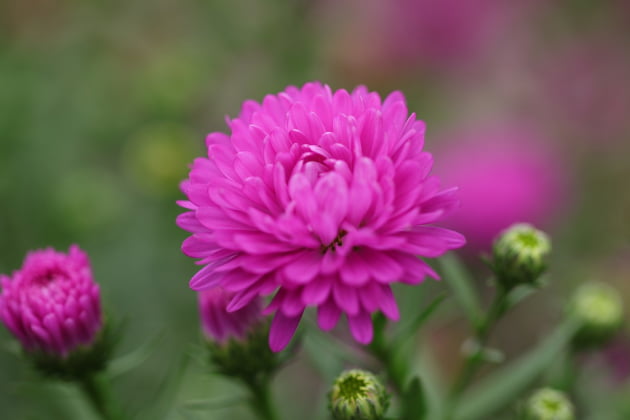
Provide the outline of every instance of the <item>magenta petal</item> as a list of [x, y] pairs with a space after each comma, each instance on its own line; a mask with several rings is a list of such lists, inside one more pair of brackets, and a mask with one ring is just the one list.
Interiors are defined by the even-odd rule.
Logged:
[[364, 260], [374, 278], [382, 282], [390, 282], [399, 280], [403, 272], [402, 268], [395, 259], [391, 257], [385, 252], [377, 252], [370, 250], [366, 250]]
[[217, 274], [214, 270], [216, 268], [212, 265], [207, 265], [197, 272], [191, 279], [189, 285], [191, 289], [196, 290], [201, 290], [218, 286], [221, 282], [222, 276], [221, 274]]
[[284, 298], [281, 306], [281, 310], [286, 316], [291, 317], [300, 314], [305, 310], [305, 306], [301, 299], [301, 295], [300, 291], [291, 291], [286, 294]]
[[364, 285], [370, 278], [370, 273], [368, 270], [368, 266], [369, 262], [364, 261], [360, 254], [357, 252], [351, 252], [346, 258], [345, 264], [340, 269], [341, 278], [345, 284], [355, 287]]
[[244, 291], [237, 293], [233, 297], [226, 308], [227, 312], [234, 312], [239, 310], [246, 306], [255, 299], [258, 295], [258, 289], [249, 289]]
[[379, 285], [380, 291], [379, 307], [383, 313], [390, 319], [394, 321], [398, 321], [400, 317], [399, 310], [395, 298], [389, 285]]
[[304, 286], [302, 290], [302, 302], [306, 305], [320, 305], [328, 298], [334, 280], [330, 277], [324, 276], [320, 276]]
[[243, 270], [239, 269], [235, 269], [224, 273], [222, 276], [221, 283], [222, 287], [226, 290], [236, 292], [243, 290], [251, 286], [256, 283], [261, 276], [260, 274], [253, 274]]
[[233, 238], [240, 246], [246, 252], [256, 255], [261, 255], [271, 253], [276, 253], [289, 252], [295, 250], [295, 246], [292, 245], [285, 242], [280, 242], [271, 235], [259, 232], [246, 233], [242, 232], [243, 233], [234, 234]]
[[321, 258], [321, 272], [324, 274], [331, 274], [336, 272], [343, 264], [345, 260], [344, 256], [337, 252], [326, 252]]
[[351, 315], [355, 315], [359, 310], [359, 302], [357, 292], [355, 288], [346, 285], [340, 282], [338, 282], [333, 285], [333, 296], [336, 303], [343, 311]]
[[330, 330], [334, 328], [338, 322], [341, 314], [341, 309], [337, 306], [332, 298], [329, 298], [326, 302], [319, 306], [317, 314], [318, 325], [322, 330], [326, 331]]
[[380, 301], [381, 293], [380, 288], [378, 283], [372, 281], [363, 287], [358, 291], [361, 304], [362, 307], [371, 313], [379, 309], [380, 307]]
[[316, 251], [304, 251], [294, 260], [286, 264], [284, 268], [284, 273], [290, 283], [303, 284], [307, 283], [310, 281], [318, 274], [321, 260], [321, 254]]
[[353, 336], [356, 341], [362, 344], [368, 344], [372, 341], [373, 335], [373, 327], [371, 318], [369, 313], [365, 311], [360, 311], [359, 313], [353, 316], [348, 316], [349, 325], [351, 332]]
[[319, 179], [315, 187], [314, 192], [318, 205], [321, 210], [325, 210], [325, 214], [330, 215], [332, 223], [339, 225], [346, 215], [348, 207], [348, 189], [345, 180], [341, 176], [334, 172], [330, 172]]
[[301, 313], [297, 316], [292, 317], [288, 317], [281, 312], [276, 312], [271, 324], [269, 336], [269, 343], [270, 349], [274, 352], [278, 352], [284, 349], [288, 345], [296, 330], [303, 313]]

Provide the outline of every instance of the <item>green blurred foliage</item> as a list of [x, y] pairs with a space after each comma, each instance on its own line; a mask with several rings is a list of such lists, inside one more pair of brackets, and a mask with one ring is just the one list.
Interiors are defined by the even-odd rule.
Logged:
[[[355, 16], [346, 10], [330, 12], [331, 2], [299, 0], [254, 1], [155, 0], [102, 1], [6, 0], [0, 3], [0, 274], [17, 270], [27, 250], [50, 246], [63, 249], [76, 242], [89, 253], [111, 319], [124, 324], [124, 336], [116, 353], [121, 356], [160, 336], [145, 362], [116, 378], [116, 393], [135, 418], [250, 418], [243, 405], [220, 399], [243, 395], [243, 390], [223, 379], [208, 374], [210, 368], [200, 359], [196, 297], [186, 284], [197, 267], [178, 250], [187, 234], [176, 227], [178, 182], [186, 176], [188, 163], [203, 153], [205, 133], [225, 130], [224, 115], [236, 116], [242, 101], [315, 79], [350, 89], [360, 82], [382, 92], [400, 88], [408, 96], [410, 108], [439, 130], [455, 120], [461, 121], [516, 105], [506, 102], [499, 79], [494, 96], [487, 91], [495, 76], [490, 73], [479, 79], [428, 73], [415, 70], [394, 74], [371, 69], [348, 71], [340, 62], [336, 37]], [[610, 260], [622, 260], [622, 277], [629, 275], [630, 200], [625, 182], [629, 175], [627, 137], [617, 149], [608, 150], [571, 148], [567, 159], [576, 163], [576, 181], [582, 193], [554, 233], [556, 253], [552, 271], [558, 296], [588, 273], [603, 277]], [[0, 351], [0, 410], [3, 419], [89, 419], [91, 415], [75, 389], [65, 384], [37, 382], [35, 374], [11, 351]], [[284, 418], [322, 418], [326, 385], [304, 353], [278, 376], [274, 387]], [[590, 15], [595, 16], [592, 31], [605, 30], [612, 11], [582, 2], [561, 2], [525, 31], [538, 46], [547, 43], [536, 36], [572, 34]], [[423, 332], [423, 345], [439, 350], [440, 343], [457, 343], [463, 329], [454, 304], [434, 325]], [[499, 331], [509, 354], [518, 354], [527, 343], [522, 340], [551, 330], [551, 325], [539, 325], [542, 318], [523, 313], [510, 320], [527, 331], [513, 342], [509, 331]], [[443, 286], [436, 284], [399, 293], [403, 317], [413, 318]], [[557, 319], [560, 313], [553, 293], [535, 300], [532, 305], [546, 307], [543, 319]], [[0, 348], [11, 347], [12, 339], [4, 329], [0, 330]], [[451, 359], [438, 361], [447, 367], [456, 363]], [[627, 32], [614, 36], [627, 42]], [[573, 139], [562, 139], [565, 146]]]

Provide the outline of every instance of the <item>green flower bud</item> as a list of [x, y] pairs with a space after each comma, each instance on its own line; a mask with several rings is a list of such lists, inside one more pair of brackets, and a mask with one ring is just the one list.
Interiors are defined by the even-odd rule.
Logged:
[[209, 350], [211, 360], [213, 365], [218, 372], [224, 375], [244, 379], [246, 381], [259, 375], [267, 376], [272, 374], [280, 365], [283, 361], [280, 355], [271, 351], [268, 344], [269, 322], [261, 322], [249, 330], [243, 338], [232, 337], [223, 342], [219, 342], [207, 339], [205, 340]]
[[582, 285], [576, 291], [569, 304], [569, 315], [578, 321], [580, 325], [574, 339], [574, 345], [578, 348], [598, 347], [610, 339], [621, 327], [623, 320], [623, 306], [621, 297], [615, 289], [606, 284], [593, 282]]
[[496, 276], [500, 285], [509, 290], [520, 284], [534, 284], [546, 269], [546, 259], [551, 250], [551, 243], [549, 237], [543, 232], [528, 224], [516, 224], [503, 231], [494, 243], [493, 250], [493, 257], [490, 265]]
[[528, 400], [525, 407], [525, 413], [524, 420], [572, 420], [575, 418], [573, 405], [564, 393], [550, 388], [543, 388], [534, 392]]
[[329, 395], [330, 409], [333, 419], [338, 420], [379, 420], [383, 419], [389, 404], [389, 395], [380, 381], [371, 373], [363, 370], [353, 369], [342, 373], [335, 381]]

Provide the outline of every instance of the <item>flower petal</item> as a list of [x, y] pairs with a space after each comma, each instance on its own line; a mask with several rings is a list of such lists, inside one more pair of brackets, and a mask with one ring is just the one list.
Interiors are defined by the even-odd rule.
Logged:
[[290, 317], [286, 316], [281, 311], [277, 311], [273, 319], [270, 327], [269, 342], [270, 349], [274, 352], [278, 352], [284, 349], [288, 345], [296, 330], [303, 313], [296, 316]]

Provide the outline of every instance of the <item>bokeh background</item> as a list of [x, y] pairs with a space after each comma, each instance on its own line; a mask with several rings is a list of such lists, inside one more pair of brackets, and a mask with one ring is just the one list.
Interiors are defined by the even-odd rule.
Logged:
[[[117, 391], [125, 407], [139, 419], [170, 418], [249, 419], [250, 412], [229, 400], [244, 395], [238, 386], [210, 374], [199, 344], [196, 296], [186, 285], [196, 266], [178, 250], [186, 234], [176, 227], [178, 185], [193, 157], [204, 153], [204, 137], [210, 131], [225, 131], [224, 115], [236, 116], [243, 100], [277, 92], [290, 85], [318, 79], [337, 89], [364, 84], [384, 95], [395, 89], [405, 92], [410, 108], [428, 124], [427, 149], [435, 155], [435, 169], [446, 186], [460, 185], [463, 209], [447, 222], [467, 235], [470, 243], [459, 253], [478, 273], [480, 292], [487, 294], [484, 269], [478, 258], [498, 231], [515, 221], [530, 221], [554, 235], [554, 256], [547, 289], [529, 300], [500, 324], [495, 341], [510, 357], [528, 349], [562, 317], [565, 298], [581, 281], [598, 280], [614, 283], [630, 303], [630, 4], [626, 1], [384, 0], [236, 0], [230, 1], [174, 0], [5, 0], [0, 3], [0, 273], [17, 270], [27, 250], [49, 246], [63, 250], [75, 242], [90, 254], [96, 279], [100, 283], [110, 318], [125, 326], [117, 356], [144, 345], [152, 349], [140, 365], [116, 376]], [[89, 419], [91, 415], [73, 388], [61, 384], [36, 382], [34, 373], [15, 356], [13, 342], [4, 328], [0, 332], [0, 412], [3, 419]], [[309, 354], [323, 349], [308, 341], [298, 356], [278, 377], [273, 389], [284, 418], [325, 418], [326, 374], [319, 373]], [[605, 402], [603, 395], [629, 396], [625, 384], [630, 368], [630, 340], [625, 330], [611, 348], [584, 361], [593, 383], [581, 391], [597, 409], [583, 417], [603, 420], [630, 418]], [[451, 301], [418, 337], [418, 353], [444, 383], [457, 368], [459, 345], [468, 332], [460, 311]], [[442, 282], [400, 292], [403, 314], [416, 312], [428, 302], [427, 295], [448, 287]]]

